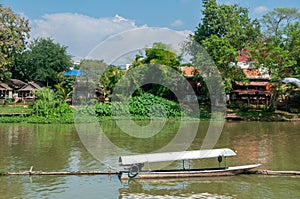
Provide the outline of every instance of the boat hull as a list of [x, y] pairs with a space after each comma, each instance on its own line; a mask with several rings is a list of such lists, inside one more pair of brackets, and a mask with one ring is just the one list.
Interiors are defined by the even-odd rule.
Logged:
[[129, 172], [120, 172], [119, 177], [121, 180], [138, 179], [156, 179], [177, 178], [185, 178], [200, 177], [204, 177], [225, 176], [230, 176], [245, 173], [249, 170], [257, 167], [261, 165], [262, 164], [254, 164], [250, 165], [238, 166], [231, 167], [211, 169], [204, 169], [182, 170], [178, 170], [170, 171], [166, 170], [150, 171], [142, 171], [140, 172], [136, 175], [131, 175], [127, 173]]

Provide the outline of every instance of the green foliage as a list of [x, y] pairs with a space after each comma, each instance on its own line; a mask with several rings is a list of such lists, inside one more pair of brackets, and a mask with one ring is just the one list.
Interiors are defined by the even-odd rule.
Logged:
[[58, 99], [53, 91], [48, 88], [44, 88], [40, 90], [37, 90], [35, 93], [36, 98], [37, 98], [34, 103], [32, 109], [32, 113], [38, 117], [46, 118], [50, 119], [57, 118], [62, 118], [66, 116], [70, 117], [71, 114], [72, 116], [73, 110], [68, 104], [64, 103]]
[[58, 84], [54, 85], [56, 91], [57, 99], [58, 97], [61, 101], [66, 102], [70, 99], [73, 93], [73, 87], [75, 80], [73, 77], [68, 77], [62, 76], [58, 79], [60, 79], [60, 82]]
[[128, 110], [131, 117], [138, 118], [150, 118], [151, 116], [158, 117], [177, 118], [181, 116], [184, 112], [178, 104], [163, 98], [155, 96], [149, 93], [146, 93], [141, 96], [132, 97], [129, 101], [129, 105], [124, 104], [119, 102], [104, 103], [100, 103], [96, 105], [90, 106], [82, 107], [78, 111], [83, 114], [87, 114], [92, 116], [96, 116], [101, 118], [104, 117], [118, 116], [122, 117], [124, 116], [128, 116]]
[[[257, 41], [257, 38], [260, 38], [260, 26], [258, 20], [251, 20], [248, 15], [248, 9], [240, 7], [237, 4], [233, 5], [218, 5], [216, 0], [203, 0], [203, 4], [204, 8], [202, 12], [203, 13], [203, 17], [196, 30], [194, 35], [191, 40], [200, 44], [207, 51], [208, 55], [199, 48], [193, 49], [193, 46], [188, 43], [189, 51], [199, 51], [197, 52], [192, 52], [194, 65], [200, 65], [201, 68], [206, 67], [203, 71], [208, 77], [211, 72], [212, 65], [216, 65], [224, 81], [225, 87], [227, 93], [231, 90], [233, 81], [245, 81], [245, 76], [241, 69], [230, 63], [237, 63], [238, 52], [248, 47]], [[213, 64], [209, 59], [213, 59]]]
[[180, 106], [176, 103], [165, 99], [160, 97], [158, 97], [148, 93], [146, 93], [141, 96], [137, 96], [130, 99], [129, 104], [129, 110], [132, 115], [137, 116], [151, 117], [152, 116], [159, 117], [176, 118], [181, 116], [181, 110]]
[[[174, 50], [169, 46], [165, 44], [159, 42], [153, 44], [152, 48], [145, 48], [145, 57], [142, 55], [136, 55], [136, 57], [128, 72], [126, 74], [123, 82], [119, 84], [120, 86], [119, 90], [125, 90], [121, 88], [127, 85], [127, 88], [131, 88], [135, 87], [135, 92], [133, 96], [143, 95], [143, 93], [150, 93], [156, 96], [162, 97], [171, 100], [177, 100], [173, 92], [168, 88], [170, 88], [179, 89], [182, 85], [178, 77], [179, 67], [182, 60], [181, 55], [177, 55], [175, 50]], [[168, 86], [161, 86], [163, 85], [170, 85]], [[177, 87], [173, 88], [175, 84]], [[143, 85], [141, 87], [138, 85]]]
[[93, 85], [95, 89], [98, 86], [99, 82], [99, 78], [104, 72], [107, 67], [106, 63], [102, 60], [96, 60], [84, 59], [83, 61], [82, 59], [79, 65], [79, 69], [83, 72], [83, 75], [78, 77], [77, 77], [80, 81], [85, 82], [87, 82], [92, 85]]
[[169, 66], [177, 70], [180, 65], [180, 63], [182, 59], [182, 57], [177, 55], [175, 51], [169, 46], [160, 42], [153, 44], [152, 48], [146, 48], [145, 53], [145, 58], [141, 55], [136, 55], [136, 57], [132, 64], [131, 68], [145, 64], [159, 64]]
[[5, 114], [11, 114], [15, 113], [20, 114], [24, 113], [24, 114], [32, 112], [31, 111], [31, 109], [23, 106], [0, 106], [0, 113]]
[[0, 81], [11, 77], [12, 74], [11, 69], [12, 64], [13, 66], [14, 57], [16, 54], [24, 50], [25, 46], [25, 42], [29, 37], [29, 33], [30, 29], [28, 20], [20, 16], [15, 14], [10, 8], [7, 8], [0, 4], [0, 36], [1, 40], [0, 45]]
[[219, 38], [226, 38], [231, 46], [237, 50], [242, 50], [250, 44], [257, 41], [256, 40], [260, 34], [260, 26], [258, 20], [251, 20], [248, 15], [248, 9], [240, 7], [236, 4], [232, 5], [228, 5], [222, 4], [223, 5], [218, 5], [216, 0], [203, 0], [203, 6], [204, 8], [202, 12], [203, 16], [202, 20], [199, 24], [195, 33], [195, 39], [202, 45], [202, 41], [212, 36], [215, 36]]
[[[67, 47], [54, 42], [53, 39], [47, 38], [48, 39], [39, 38], [34, 40], [28, 45], [28, 50], [24, 51], [19, 63], [16, 63], [16, 67], [14, 71], [15, 73], [15, 77], [23, 77], [27, 80], [34, 81], [39, 81], [43, 83], [48, 86], [53, 86], [59, 82], [59, 73], [66, 71], [72, 65], [71, 60], [71, 56], [67, 54]], [[21, 69], [20, 67], [21, 63], [22, 65]]]
[[[252, 58], [258, 60], [257, 66], [259, 67], [263, 65], [273, 81], [277, 81], [281, 79], [287, 77], [299, 77], [300, 75], [300, 14], [297, 9], [293, 8], [277, 8], [267, 13], [267, 14], [262, 17], [262, 27], [264, 27], [264, 33], [266, 36], [257, 41], [260, 42], [252, 46]], [[279, 96], [278, 91], [280, 88], [280, 84], [275, 84], [272, 86], [273, 94], [272, 101], [270, 109], [273, 109]]]
[[259, 64], [267, 68], [269, 73], [274, 80], [279, 80], [285, 77], [300, 77], [300, 56], [299, 52], [300, 48], [300, 14], [297, 9], [291, 8], [277, 8], [263, 16], [262, 21], [265, 35], [269, 37], [266, 38], [262, 38], [258, 44], [253, 46], [253, 58], [259, 60]]
[[96, 105], [95, 108], [95, 114], [100, 117], [103, 117], [112, 116], [112, 107], [111, 103], [100, 103]]
[[110, 66], [106, 68], [104, 73], [101, 75], [100, 82], [101, 88], [102, 86], [105, 91], [105, 94], [110, 94], [112, 93], [114, 88], [116, 84], [124, 74], [124, 70], [123, 72], [119, 67], [114, 66]]
[[276, 38], [278, 39], [283, 38], [282, 35], [283, 34], [285, 30], [284, 29], [298, 21], [299, 23], [300, 15], [300, 14], [296, 8], [275, 8], [274, 10], [270, 11], [262, 17], [261, 21], [263, 25], [263, 29], [265, 36], [270, 37]]

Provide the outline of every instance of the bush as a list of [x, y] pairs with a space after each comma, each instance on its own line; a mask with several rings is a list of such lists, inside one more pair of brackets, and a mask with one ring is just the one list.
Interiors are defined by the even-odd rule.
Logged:
[[113, 115], [120, 116], [128, 116], [129, 114], [137, 118], [150, 118], [151, 116], [158, 117], [176, 118], [181, 117], [182, 111], [180, 106], [176, 103], [160, 97], [158, 97], [148, 93], [146, 93], [141, 96], [137, 96], [133, 97], [129, 100], [129, 104], [128, 108], [125, 104], [118, 102], [104, 103], [100, 103], [94, 106], [80, 107], [79, 112], [91, 115], [95, 115], [98, 117], [109, 117]]
[[100, 117], [98, 116], [100, 116], [104, 117], [102, 116], [111, 116], [112, 114], [112, 108], [111, 103], [100, 103], [96, 105], [95, 108], [95, 112], [96, 116]]
[[155, 96], [149, 93], [146, 93], [141, 96], [137, 96], [130, 99], [129, 104], [129, 110], [132, 115], [139, 116], [152, 117], [150, 116], [161, 117], [176, 118], [181, 116], [181, 107], [176, 103], [160, 97]]

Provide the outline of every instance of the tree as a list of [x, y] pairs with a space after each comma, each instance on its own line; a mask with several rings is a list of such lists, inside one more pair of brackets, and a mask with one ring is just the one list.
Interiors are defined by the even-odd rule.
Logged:
[[136, 56], [131, 67], [134, 67], [143, 64], [159, 64], [169, 66], [177, 70], [179, 69], [180, 63], [182, 61], [182, 57], [176, 54], [175, 50], [174, 50], [169, 46], [163, 43], [159, 42], [153, 44], [152, 48], [146, 48], [145, 51], [145, 57], [139, 54], [137, 55]]
[[34, 65], [30, 64], [30, 54], [28, 50], [27, 50], [20, 53], [17, 53], [14, 58], [14, 63], [10, 70], [12, 74], [12, 76], [10, 76], [14, 79], [18, 79], [21, 80], [25, 82], [33, 81], [35, 78], [35, 70]]
[[58, 83], [55, 85], [54, 85], [57, 97], [57, 98], [62, 100], [62, 101], [66, 103], [71, 97], [73, 93], [73, 88], [75, 80], [74, 77], [68, 77], [63, 75], [65, 74], [61, 73], [57, 76], [59, 76], [59, 83]]
[[300, 35], [300, 14], [297, 9], [291, 8], [277, 8], [262, 17], [262, 23], [264, 28], [265, 26], [264, 32], [265, 36], [259, 41], [261, 41], [258, 46], [254, 46], [256, 54], [255, 54], [254, 58], [259, 60], [259, 64], [267, 68], [269, 73], [273, 80], [279, 80], [285, 77], [299, 77], [300, 75]]
[[[241, 81], [245, 79], [245, 77], [239, 68], [235, 65], [231, 65], [230, 63], [237, 63], [238, 52], [248, 48], [260, 38], [260, 26], [258, 20], [251, 20], [248, 15], [248, 9], [240, 7], [237, 4], [233, 5], [217, 4], [216, 0], [203, 0], [203, 4], [204, 8], [202, 12], [203, 14], [203, 18], [199, 24], [192, 38], [193, 42], [197, 42], [204, 47], [204, 48], [213, 60], [225, 81], [225, 87], [227, 92], [229, 92], [234, 81]], [[201, 56], [193, 53], [195, 62], [195, 56]], [[204, 58], [206, 55], [202, 55]]]
[[[145, 56], [138, 54], [135, 58], [132, 64], [129, 69], [130, 72], [127, 78], [134, 84], [138, 82], [142, 87], [137, 89], [133, 95], [141, 95], [145, 92], [151, 93], [156, 96], [163, 97], [172, 100], [176, 100], [174, 93], [168, 88], [161, 84], [147, 83], [145, 82], [158, 82], [160, 81], [166, 83], [170, 87], [174, 87], [174, 85], [179, 85], [175, 88], [179, 88], [181, 84], [176, 76], [179, 74], [174, 74], [175, 71], [180, 72], [180, 64], [182, 57], [176, 54], [176, 51], [166, 44], [159, 42], [153, 44], [152, 48], [145, 48]], [[135, 69], [137, 71], [130, 71]]]
[[277, 39], [281, 38], [285, 28], [293, 24], [298, 21], [299, 23], [300, 14], [296, 8], [275, 8], [274, 10], [269, 12], [263, 16], [261, 22], [262, 20], [264, 34], [267, 38], [272, 37]]
[[63, 118], [63, 117], [71, 115], [73, 110], [72, 109], [69, 105], [62, 101], [55, 92], [49, 88], [45, 87], [43, 88], [35, 91], [35, 95], [37, 99], [34, 102], [32, 109], [32, 114], [45, 118], [52, 118], [50, 119], [57, 118]]
[[240, 7], [236, 4], [232, 5], [224, 5], [226, 4], [218, 5], [216, 0], [203, 0], [203, 6], [204, 8], [202, 12], [203, 16], [204, 16], [202, 20], [199, 24], [195, 33], [195, 37], [196, 41], [200, 43], [213, 35], [217, 36], [219, 38], [226, 38], [230, 44], [237, 50], [241, 50], [247, 47], [252, 43], [256, 41], [257, 38], [260, 34], [260, 26], [258, 20], [251, 20], [248, 15], [248, 9]]
[[102, 86], [105, 91], [105, 96], [106, 94], [110, 94], [112, 93], [114, 88], [116, 84], [119, 80], [124, 74], [124, 71], [123, 71], [118, 67], [112, 65], [108, 67], [107, 67], [102, 76], [101, 74], [100, 82], [101, 88]]
[[102, 60], [95, 60], [89, 59], [85, 59], [80, 61], [79, 68], [83, 73], [83, 75], [81, 79], [83, 78], [87, 78], [91, 81], [94, 81], [95, 85], [96, 84], [99, 82], [99, 78], [104, 72], [107, 67], [107, 64]]
[[69, 69], [72, 64], [71, 60], [71, 56], [67, 54], [67, 47], [54, 42], [53, 39], [48, 38], [46, 39], [42, 38], [38, 38], [29, 44], [28, 50], [24, 51], [20, 61], [15, 68], [16, 75], [23, 76], [25, 78], [27, 74], [30, 78], [30, 81], [39, 81], [43, 83], [48, 86], [53, 86], [60, 81], [58, 77], [59, 73], [63, 72]]
[[28, 20], [15, 14], [10, 8], [3, 7], [0, 3], [0, 81], [11, 77], [10, 67], [13, 65], [14, 57], [17, 54], [23, 51], [25, 48], [26, 41], [29, 37], [29, 33], [30, 29]]
[[[252, 55], [253, 59], [258, 60], [257, 65], [259, 67], [264, 66], [272, 79], [272, 81], [277, 82], [282, 79], [286, 77], [300, 77], [300, 14], [297, 9], [291, 8], [277, 8], [262, 17], [262, 27], [264, 27], [263, 32], [265, 36], [264, 36], [259, 40], [260, 42], [253, 46]], [[271, 106], [272, 110], [279, 95], [280, 89], [280, 84], [273, 84], [273, 96]]]
[[89, 101], [90, 99], [94, 98], [95, 94], [95, 89], [100, 87], [99, 86], [99, 82], [100, 78], [104, 73], [105, 69], [107, 68], [107, 64], [102, 60], [92, 60], [86, 59], [81, 61], [79, 65], [79, 68], [82, 73], [82, 75], [78, 77], [77, 78], [78, 82], [75, 84], [77, 85], [75, 90], [77, 90], [76, 93], [76, 98], [81, 99], [81, 103], [85, 103], [85, 101]]

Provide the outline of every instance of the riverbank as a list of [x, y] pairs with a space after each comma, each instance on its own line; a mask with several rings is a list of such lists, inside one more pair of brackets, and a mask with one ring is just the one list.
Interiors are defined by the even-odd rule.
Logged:
[[[300, 114], [296, 114], [278, 110], [274, 112], [267, 112], [260, 110], [253, 110], [243, 111], [239, 109], [227, 109], [226, 120], [231, 121], [263, 121], [272, 122], [276, 121], [281, 122], [281, 121], [286, 122], [293, 122], [300, 121]], [[74, 114], [67, 114], [62, 117], [51, 117], [47, 118], [39, 117], [34, 115], [24, 114], [23, 115], [10, 113], [0, 114], [0, 123], [58, 123], [67, 124], [74, 123]], [[198, 119], [202, 121], [206, 121], [210, 120], [209, 114], [207, 113], [201, 115], [204, 117], [196, 118], [184, 118], [183, 120], [192, 120]], [[97, 117], [98, 121], [114, 120], [117, 118], [110, 116], [103, 117]], [[148, 120], [151, 118], [138, 116], [133, 116], [132, 119], [135, 120]], [[95, 121], [95, 117], [91, 117], [91, 121], [87, 119], [82, 121], [83, 122]], [[182, 120], [179, 116], [178, 118], [168, 118], [171, 120]], [[118, 119], [124, 119], [123, 117]]]
[[[23, 105], [15, 106], [17, 105], [11, 106], [0, 106], [0, 123], [64, 123], [74, 123], [74, 116], [73, 111], [68, 112], [64, 112], [60, 114], [51, 114], [46, 117], [37, 116], [32, 114], [32, 109], [28, 106]], [[275, 110], [274, 112], [266, 111], [262, 109], [247, 108], [233, 107], [227, 107], [226, 116], [226, 120], [233, 121], [273, 121], [300, 121], [300, 114], [279, 110]], [[167, 119], [172, 120], [198, 120], [207, 121], [211, 119], [210, 107], [206, 105], [202, 105], [200, 109], [200, 118], [191, 117], [187, 117], [181, 118], [180, 115], [176, 117], [171, 117]], [[117, 119], [109, 114], [99, 117], [101, 116], [96, 117], [96, 114], [91, 114], [91, 110], [86, 108], [82, 110], [90, 110], [85, 112], [83, 118], [83, 122], [95, 121], [95, 117], [98, 121], [115, 120]], [[141, 115], [132, 115], [130, 119], [137, 120], [148, 120], [151, 118], [149, 116]], [[94, 107], [95, 111], [99, 112], [99, 108]], [[119, 119], [125, 119], [123, 118], [116, 118]], [[98, 115], [102, 115], [100, 112]], [[224, 116], [221, 114], [222, 118]]]
[[227, 109], [227, 115], [226, 119], [229, 120], [251, 121], [267, 121], [272, 122], [281, 121], [285, 121], [289, 122], [294, 121], [300, 121], [300, 114], [297, 114], [279, 110], [275, 110], [274, 112], [271, 112], [253, 109], [254, 110], [247, 110], [247, 111], [239, 109]]

